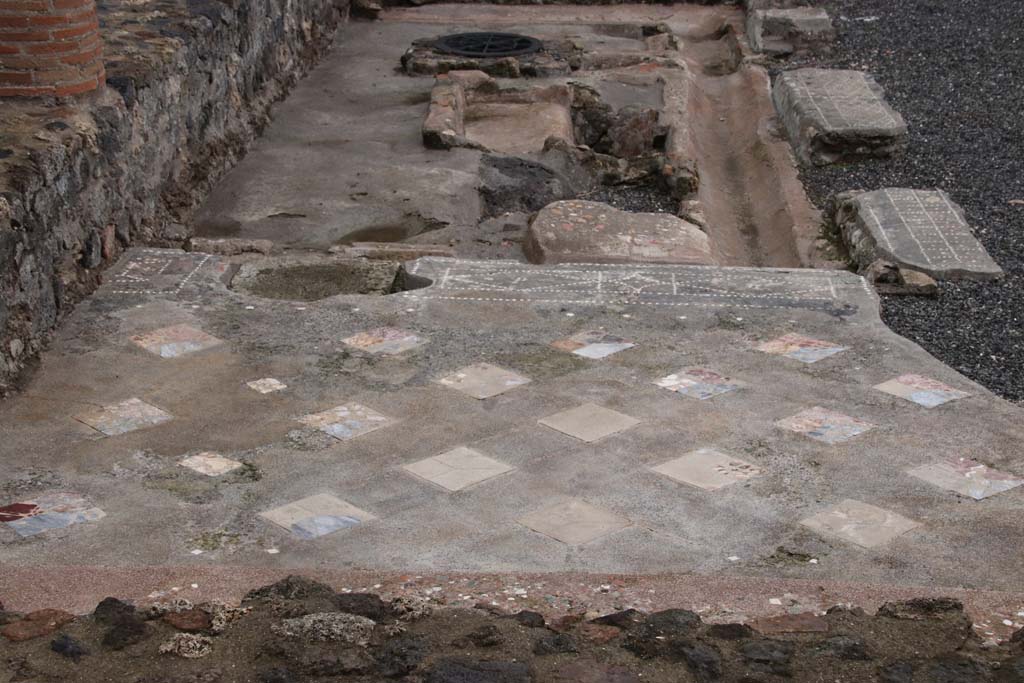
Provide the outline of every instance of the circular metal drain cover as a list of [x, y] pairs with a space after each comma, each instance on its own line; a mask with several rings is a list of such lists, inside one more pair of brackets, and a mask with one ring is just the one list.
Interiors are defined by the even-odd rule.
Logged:
[[447, 35], [437, 40], [434, 47], [439, 51], [448, 54], [469, 57], [501, 57], [518, 56], [538, 52], [542, 47], [542, 43], [537, 39], [519, 34], [488, 32], [473, 32]]

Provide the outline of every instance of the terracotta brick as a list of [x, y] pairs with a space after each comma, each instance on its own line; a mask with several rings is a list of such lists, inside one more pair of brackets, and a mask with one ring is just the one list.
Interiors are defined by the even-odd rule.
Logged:
[[53, 94], [59, 97], [70, 96], [79, 94], [93, 90], [97, 88], [101, 82], [101, 78], [94, 78], [72, 85], [64, 85], [53, 88]]
[[11, 85], [31, 85], [33, 82], [32, 74], [28, 72], [12, 71], [0, 71], [0, 84]]
[[30, 31], [8, 32], [0, 31], [0, 40], [6, 43], [17, 42], [48, 41], [52, 38], [49, 31]]
[[98, 60], [102, 55], [102, 46], [98, 45], [85, 51], [60, 57], [60, 61], [66, 64], [72, 65], [83, 64], [92, 61]]
[[53, 6], [57, 9], [71, 9], [83, 7], [91, 7], [94, 0], [53, 0]]
[[0, 43], [0, 55], [20, 54], [22, 51], [18, 45], [14, 44], [8, 44]]
[[0, 12], [21, 12], [46, 11], [49, 7], [48, 3], [43, 0], [0, 0]]
[[52, 95], [54, 90], [50, 87], [5, 87], [0, 83], [0, 97], [36, 97]]
[[92, 21], [77, 26], [59, 30], [53, 30], [51, 35], [53, 39], [60, 40], [79, 37], [87, 34], [98, 29], [98, 21]]

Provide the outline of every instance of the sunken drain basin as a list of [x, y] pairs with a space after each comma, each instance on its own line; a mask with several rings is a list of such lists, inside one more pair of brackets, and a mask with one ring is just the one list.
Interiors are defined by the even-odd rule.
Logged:
[[264, 298], [294, 301], [315, 301], [339, 295], [385, 295], [430, 286], [431, 281], [408, 273], [400, 262], [389, 261], [318, 256], [314, 257], [287, 257], [263, 260], [244, 264], [232, 279], [231, 287]]

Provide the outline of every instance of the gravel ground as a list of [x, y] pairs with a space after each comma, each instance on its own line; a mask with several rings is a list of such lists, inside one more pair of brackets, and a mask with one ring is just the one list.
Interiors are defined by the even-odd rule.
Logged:
[[1017, 0], [825, 0], [818, 3], [829, 11], [841, 35], [831, 56], [789, 66], [814, 65], [870, 71], [886, 90], [889, 101], [906, 118], [910, 131], [908, 151], [892, 160], [806, 170], [802, 176], [814, 202], [823, 207], [836, 192], [853, 189], [875, 189], [888, 186], [944, 189], [964, 208], [981, 241], [1008, 276], [997, 284], [944, 283], [937, 299], [886, 297], [882, 316], [894, 330], [920, 344], [939, 359], [1009, 400], [1024, 401], [1024, 202], [1024, 196], [1024, 2]]

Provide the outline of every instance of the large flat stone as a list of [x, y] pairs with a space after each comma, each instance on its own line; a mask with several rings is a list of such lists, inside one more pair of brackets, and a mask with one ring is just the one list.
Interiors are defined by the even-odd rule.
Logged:
[[836, 220], [853, 257], [864, 269], [879, 258], [902, 267], [923, 272], [937, 279], [960, 279], [989, 280], [1001, 277], [1003, 272], [974, 236], [961, 208], [953, 202], [945, 192], [895, 188], [884, 189], [841, 197], [837, 203]]
[[525, 249], [529, 259], [536, 263], [665, 263], [707, 265], [714, 263], [707, 236], [696, 226], [669, 214], [631, 213], [618, 210], [602, 203], [579, 200], [553, 202], [540, 211], [529, 228]]
[[884, 101], [882, 89], [871, 76], [859, 71], [808, 68], [784, 72], [777, 78], [772, 93], [773, 101], [799, 159], [806, 163], [821, 165], [862, 158], [890, 156], [903, 145], [908, 128], [900, 115]]

